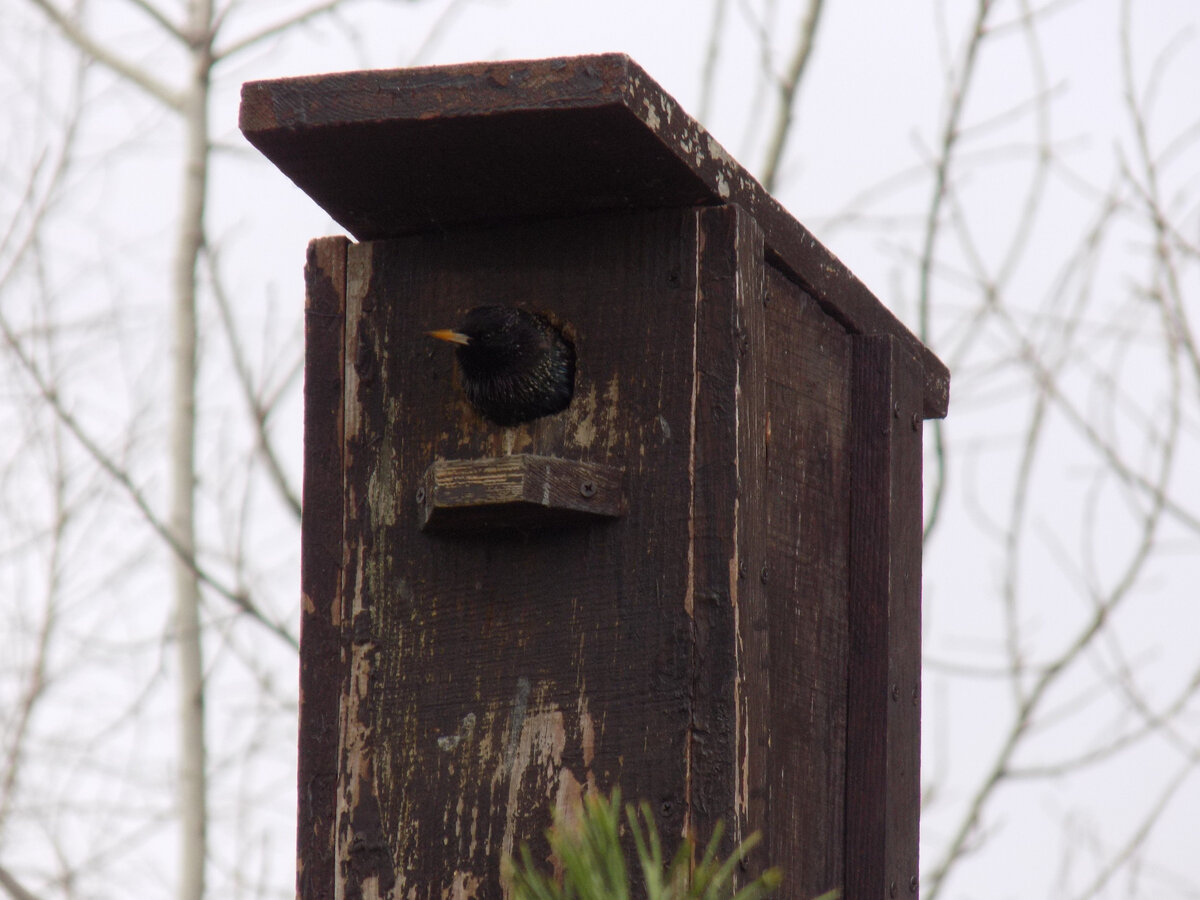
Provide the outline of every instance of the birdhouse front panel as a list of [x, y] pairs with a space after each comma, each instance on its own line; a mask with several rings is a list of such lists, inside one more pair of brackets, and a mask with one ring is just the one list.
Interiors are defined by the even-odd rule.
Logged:
[[[840, 823], [843, 761], [827, 732], [845, 695], [812, 683], [845, 662], [845, 504], [839, 504], [848, 347], [846, 333], [765, 264], [762, 237], [751, 219], [732, 206], [615, 214], [347, 245], [345, 261], [344, 409], [344, 555], [339, 604], [346, 641], [339, 706], [335, 854], [341, 877], [399, 896], [434, 896], [467, 884], [473, 896], [496, 896], [499, 859], [528, 841], [541, 858], [552, 809], [568, 811], [583, 793], [620, 786], [626, 797], [649, 799], [664, 834], [706, 836], [719, 818], [729, 827], [729, 842], [767, 825], [772, 806], [824, 830]], [[497, 425], [472, 404], [453, 347], [428, 333], [452, 331], [475, 309], [490, 304], [545, 314], [572, 341], [576, 357], [572, 400], [565, 410], [514, 426]], [[513, 483], [540, 477], [537, 460], [561, 461], [553, 488], [581, 507], [598, 498], [616, 513], [538, 517], [538, 498], [495, 500]], [[448, 517], [444, 528], [428, 529], [432, 484], [470, 487], [471, 478], [486, 482], [475, 495], [490, 516]], [[803, 788], [779, 792], [771, 771], [795, 765], [810, 773]], [[796, 641], [812, 659], [768, 652], [775, 633]], [[812, 862], [812, 883], [831, 883], [840, 855]], [[769, 748], [764, 720], [779, 716], [775, 746]]]

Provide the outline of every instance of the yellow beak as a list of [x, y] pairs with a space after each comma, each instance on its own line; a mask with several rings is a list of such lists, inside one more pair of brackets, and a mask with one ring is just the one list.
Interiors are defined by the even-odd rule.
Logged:
[[427, 332], [428, 336], [444, 341], [465, 345], [469, 344], [470, 340], [467, 335], [448, 329]]

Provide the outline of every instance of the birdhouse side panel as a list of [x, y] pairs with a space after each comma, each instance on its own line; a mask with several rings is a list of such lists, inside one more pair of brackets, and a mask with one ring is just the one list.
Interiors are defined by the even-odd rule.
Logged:
[[766, 583], [770, 637], [771, 779], [769, 787], [769, 858], [787, 866], [788, 891], [794, 896], [815, 896], [843, 884], [848, 615], [849, 471], [851, 360], [850, 336], [801, 288], [774, 267], [767, 268], [767, 368], [766, 503], [767, 561], [760, 575]]
[[847, 896], [877, 897], [899, 884], [915, 895], [919, 887], [920, 745], [921, 678], [922, 420], [925, 374], [919, 359], [891, 335], [864, 335], [854, 337], [854, 375], [850, 609], [851, 615], [847, 742], [847, 854], [859, 862], [847, 875]]

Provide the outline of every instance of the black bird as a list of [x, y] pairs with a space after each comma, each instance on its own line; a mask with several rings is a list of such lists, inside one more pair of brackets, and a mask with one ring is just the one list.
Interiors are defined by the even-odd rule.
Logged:
[[559, 412], [568, 406], [573, 396], [575, 369], [575, 350], [572, 342], [544, 315], [509, 306], [482, 306], [470, 310], [458, 328], [427, 332], [431, 337], [455, 343], [457, 360], [468, 399], [481, 415], [499, 425], [514, 425]]

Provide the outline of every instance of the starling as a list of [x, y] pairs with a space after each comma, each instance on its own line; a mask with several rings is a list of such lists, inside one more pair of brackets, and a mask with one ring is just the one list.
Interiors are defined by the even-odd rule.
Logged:
[[543, 315], [508, 306], [482, 306], [470, 310], [458, 328], [427, 332], [431, 337], [455, 343], [457, 360], [468, 399], [481, 415], [499, 425], [514, 425], [559, 412], [567, 407], [574, 395], [575, 351], [572, 342]]

